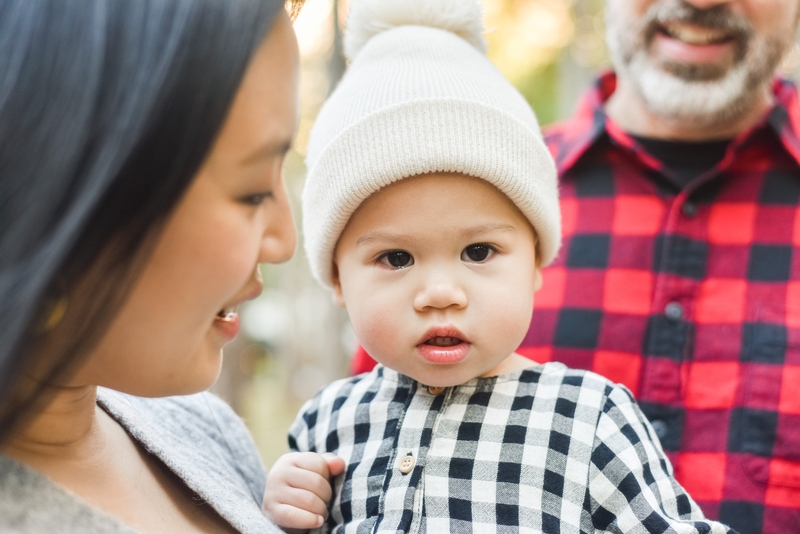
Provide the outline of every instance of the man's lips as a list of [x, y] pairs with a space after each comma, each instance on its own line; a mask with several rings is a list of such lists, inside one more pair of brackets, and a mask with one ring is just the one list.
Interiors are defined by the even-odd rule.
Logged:
[[654, 43], [662, 55], [672, 61], [683, 63], [713, 63], [723, 60], [730, 55], [735, 48], [737, 41], [737, 35], [729, 30], [712, 28], [672, 21], [660, 24], [654, 38]]
[[440, 364], [449, 364], [458, 363], [466, 357], [470, 350], [471, 344], [459, 330], [450, 326], [430, 328], [421, 338], [416, 347], [421, 357], [431, 363]]
[[712, 28], [675, 21], [668, 21], [660, 24], [660, 30], [668, 36], [689, 45], [698, 46], [717, 44], [732, 40], [736, 37], [729, 30], [716, 28]]

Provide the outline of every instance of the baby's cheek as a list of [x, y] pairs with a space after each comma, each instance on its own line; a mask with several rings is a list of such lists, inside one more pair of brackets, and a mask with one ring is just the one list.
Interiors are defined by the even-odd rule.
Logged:
[[351, 312], [350, 316], [354, 331], [359, 342], [367, 352], [377, 358], [388, 351], [392, 346], [396, 346], [398, 342], [399, 323], [398, 310], [388, 305], [388, 302], [376, 302], [363, 301], [361, 306]]
[[534, 298], [532, 288], [516, 286], [516, 291], [511, 284], [505, 284], [496, 289], [490, 303], [486, 305], [487, 323], [491, 323], [491, 329], [498, 334], [499, 338], [508, 341], [514, 351], [524, 338], [529, 328], [532, 315]]

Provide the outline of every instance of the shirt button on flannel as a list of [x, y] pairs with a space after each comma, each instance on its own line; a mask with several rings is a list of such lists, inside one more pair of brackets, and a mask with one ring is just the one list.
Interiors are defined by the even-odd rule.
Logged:
[[688, 201], [683, 203], [681, 210], [684, 216], [688, 218], [692, 218], [696, 216], [698, 211], [697, 204]]
[[665, 421], [656, 419], [651, 422], [651, 425], [653, 428], [657, 437], [661, 440], [668, 436], [669, 430], [668, 426]]
[[408, 474], [413, 470], [415, 463], [415, 458], [409, 454], [403, 458], [400, 462], [399, 467], [400, 472], [404, 474]]
[[669, 320], [677, 322], [684, 318], [684, 308], [680, 303], [676, 302], [669, 302], [665, 307], [664, 313]]
[[445, 387], [429, 386], [428, 386], [428, 390], [431, 395], [438, 395], [445, 391]]

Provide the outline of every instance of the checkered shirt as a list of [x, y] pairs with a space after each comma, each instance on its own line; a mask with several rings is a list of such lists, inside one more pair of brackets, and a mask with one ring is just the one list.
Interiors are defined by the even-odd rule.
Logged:
[[[536, 296], [532, 326], [519, 352], [540, 362], [561, 361], [574, 368], [590, 369], [630, 388], [656, 430], [682, 484], [709, 517], [716, 518], [746, 534], [800, 534], [800, 109], [796, 87], [782, 80], [773, 85], [775, 105], [759, 124], [734, 139], [721, 163], [681, 188], [672, 182], [670, 173], [606, 115], [602, 107], [615, 88], [615, 76], [608, 74], [601, 77], [570, 120], [544, 132], [559, 169], [564, 246], [555, 264], [544, 272], [544, 287]], [[354, 363], [359, 371], [369, 367], [369, 359], [363, 352]]]
[[725, 526], [703, 519], [702, 512], [673, 478], [672, 470], [653, 432], [628, 391], [593, 373], [571, 370], [555, 362], [493, 378], [477, 378], [457, 387], [431, 389], [380, 365], [367, 374], [333, 383], [304, 406], [290, 432], [290, 448], [296, 451], [333, 452], [344, 459], [348, 468], [335, 479], [329, 519], [321, 531], [341, 533], [394, 532], [447, 533], [575, 533], [594, 532], [639, 533], [728, 533]]

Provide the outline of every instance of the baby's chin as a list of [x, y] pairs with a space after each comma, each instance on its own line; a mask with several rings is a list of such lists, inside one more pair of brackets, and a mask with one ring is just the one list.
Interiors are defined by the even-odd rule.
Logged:
[[405, 374], [420, 383], [426, 386], [437, 387], [452, 387], [462, 385], [474, 379], [481, 378], [489, 371], [483, 366], [477, 367], [463, 363], [449, 365], [443, 364], [426, 364], [424, 369], [417, 369], [405, 371], [398, 370], [401, 374]]

